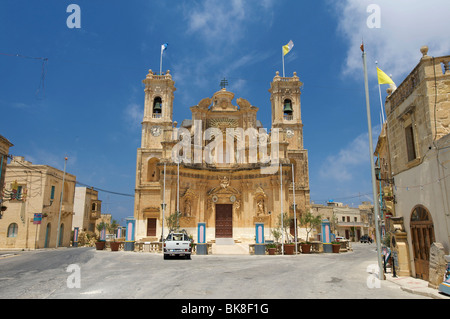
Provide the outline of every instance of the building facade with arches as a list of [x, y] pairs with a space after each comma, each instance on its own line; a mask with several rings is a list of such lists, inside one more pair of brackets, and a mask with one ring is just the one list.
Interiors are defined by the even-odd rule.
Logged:
[[[160, 240], [162, 235], [168, 232], [167, 218], [179, 211], [178, 224], [196, 238], [198, 223], [206, 223], [206, 241], [213, 241], [220, 238], [231, 238], [236, 241], [254, 243], [255, 223], [264, 223], [266, 239], [271, 238], [270, 229], [275, 228], [282, 211], [292, 219], [309, 210], [310, 200], [309, 193], [308, 154], [303, 145], [303, 124], [301, 118], [300, 88], [302, 84], [295, 72], [292, 77], [280, 77], [278, 71], [269, 87], [272, 118], [272, 126], [265, 129], [257, 118], [259, 109], [244, 98], [235, 98], [235, 94], [223, 88], [191, 107], [192, 118], [183, 120], [180, 125], [173, 120], [175, 84], [169, 71], [162, 75], [155, 74], [150, 70], [143, 82], [145, 86], [145, 105], [142, 126], [141, 146], [137, 152], [136, 183], [134, 217], [136, 221], [136, 241]], [[292, 171], [294, 170], [295, 190], [292, 181]], [[294, 192], [296, 206], [294, 210]]]
[[437, 265], [432, 250], [434, 246], [442, 247], [441, 255], [450, 253], [450, 122], [450, 56], [434, 57], [428, 55], [428, 46], [421, 47], [422, 57], [417, 65], [395, 90], [389, 89], [385, 104], [387, 119], [377, 145], [378, 164], [380, 168], [379, 179], [382, 184], [382, 194], [381, 194], [383, 213], [387, 221], [387, 230], [392, 233], [391, 246], [397, 254], [401, 275], [408, 275], [427, 280], [444, 265]]
[[[6, 168], [5, 187], [3, 191], [3, 205], [7, 207], [0, 221], [0, 248], [7, 249], [31, 249], [65, 247], [70, 247], [76, 177], [66, 172], [63, 185], [63, 176], [64, 172], [50, 166], [33, 164], [20, 156], [14, 156]], [[40, 218], [36, 219], [34, 214], [41, 214]], [[61, 206], [61, 218], [58, 217]], [[62, 204], [60, 200], [62, 194]]]

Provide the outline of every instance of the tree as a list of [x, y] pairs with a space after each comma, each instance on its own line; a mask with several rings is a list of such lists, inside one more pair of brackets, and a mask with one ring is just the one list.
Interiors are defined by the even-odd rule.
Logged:
[[289, 216], [289, 214], [285, 213], [283, 215], [283, 224], [282, 221], [281, 213], [278, 217], [276, 228], [272, 229], [272, 234], [277, 242], [284, 232], [285, 236], [284, 235], [285, 241], [290, 242], [291, 242], [289, 232], [291, 220]]
[[166, 222], [169, 229], [170, 230], [178, 230], [180, 226], [179, 225], [179, 219], [181, 216], [181, 212], [175, 212], [166, 217]]
[[305, 226], [307, 234], [306, 240], [307, 242], [309, 238], [309, 234], [313, 229], [321, 224], [322, 219], [320, 215], [315, 216], [309, 212], [308, 213], [302, 214], [300, 218], [300, 224], [304, 226]]
[[[113, 219], [111, 223], [107, 225], [107, 229], [110, 234], [115, 234], [116, 231], [119, 226], [119, 225], [116, 220]], [[115, 241], [115, 237], [114, 235], [114, 239]]]

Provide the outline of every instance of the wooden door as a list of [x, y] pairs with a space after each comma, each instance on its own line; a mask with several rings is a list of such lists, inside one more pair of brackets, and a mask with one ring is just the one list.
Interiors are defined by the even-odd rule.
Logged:
[[147, 221], [147, 236], [151, 237], [152, 236], [156, 236], [156, 223], [157, 219], [155, 218], [148, 218]]
[[216, 238], [232, 238], [232, 204], [216, 204], [216, 235], [215, 233]]
[[411, 218], [411, 237], [413, 248], [416, 277], [425, 280], [429, 280], [429, 266], [430, 250], [431, 244], [435, 241], [433, 224], [431, 216], [425, 207], [421, 206], [417, 206], [413, 211]]

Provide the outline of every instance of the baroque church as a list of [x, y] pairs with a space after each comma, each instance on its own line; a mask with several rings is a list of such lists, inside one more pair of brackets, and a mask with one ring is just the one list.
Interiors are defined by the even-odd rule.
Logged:
[[175, 84], [169, 71], [159, 76], [150, 70], [143, 82], [145, 86], [145, 104], [142, 131], [141, 147], [137, 151], [137, 162], [134, 217], [136, 221], [136, 241], [158, 241], [169, 232], [168, 217], [178, 212], [178, 224], [196, 239], [198, 223], [206, 223], [206, 241], [214, 241], [220, 238], [229, 238], [245, 243], [255, 243], [255, 223], [264, 223], [266, 239], [273, 239], [270, 229], [278, 227], [282, 210], [290, 220], [290, 234], [295, 233], [294, 213], [298, 221], [302, 213], [309, 211], [310, 199], [308, 168], [308, 154], [303, 145], [303, 126], [301, 118], [300, 88], [302, 84], [294, 71], [293, 77], [280, 77], [278, 71], [270, 85], [272, 124], [270, 131], [264, 128], [257, 118], [258, 108], [242, 97], [234, 100], [235, 95], [224, 88], [191, 107], [192, 118], [183, 120], [180, 126], [173, 120]]

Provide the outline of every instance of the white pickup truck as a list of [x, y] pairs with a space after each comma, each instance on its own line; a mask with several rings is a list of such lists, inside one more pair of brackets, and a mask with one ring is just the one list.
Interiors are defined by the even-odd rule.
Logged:
[[171, 256], [183, 256], [187, 259], [191, 259], [192, 246], [192, 242], [188, 235], [186, 231], [182, 231], [174, 232], [170, 232], [163, 244], [164, 259], [168, 259]]

